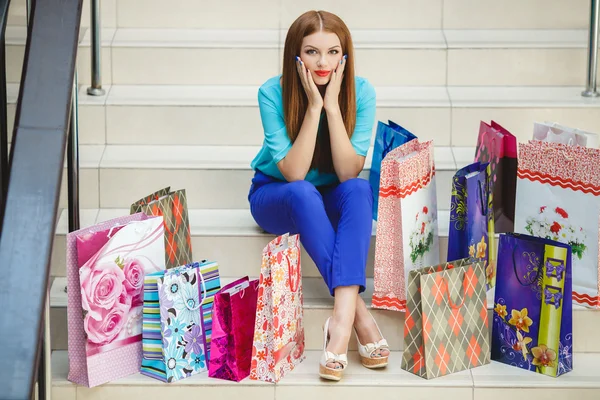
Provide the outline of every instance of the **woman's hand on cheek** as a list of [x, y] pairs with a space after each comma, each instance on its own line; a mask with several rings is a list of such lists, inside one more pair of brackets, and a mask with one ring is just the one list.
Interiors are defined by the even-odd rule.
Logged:
[[330, 81], [327, 87], [324, 99], [324, 108], [328, 111], [334, 111], [339, 108], [339, 101], [338, 101], [341, 88], [341, 84], [343, 80], [344, 76], [344, 70], [346, 65], [347, 59], [346, 54], [342, 59], [336, 70], [332, 72]]
[[305, 66], [299, 57], [296, 57], [296, 61], [297, 69], [303, 87], [308, 99], [308, 107], [320, 112], [323, 107], [323, 99], [315, 83], [309, 70]]

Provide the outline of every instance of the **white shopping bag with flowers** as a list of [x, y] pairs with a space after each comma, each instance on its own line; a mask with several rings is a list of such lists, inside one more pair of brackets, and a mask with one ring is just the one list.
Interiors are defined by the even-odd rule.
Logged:
[[515, 232], [528, 234], [569, 244], [572, 249], [573, 291], [573, 301], [588, 307], [600, 308], [600, 274], [599, 251], [600, 205], [600, 150], [576, 146], [569, 146], [562, 144], [531, 141], [526, 144], [519, 144], [518, 176], [516, 202]]
[[382, 162], [381, 171], [375, 256], [373, 308], [401, 311], [406, 310], [406, 285], [408, 274], [411, 270], [427, 266], [439, 264], [439, 249], [435, 171], [433, 155], [433, 141], [422, 143], [415, 139], [391, 151]]

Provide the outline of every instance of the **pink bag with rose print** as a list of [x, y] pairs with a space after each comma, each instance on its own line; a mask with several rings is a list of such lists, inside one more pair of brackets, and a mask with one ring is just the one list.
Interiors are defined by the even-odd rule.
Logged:
[[144, 275], [165, 269], [163, 217], [149, 217], [140, 213], [130, 216], [114, 219], [71, 233], [67, 235], [68, 325], [69, 380], [80, 385], [92, 387], [138, 372], [141, 364], [142, 351], [141, 342]]

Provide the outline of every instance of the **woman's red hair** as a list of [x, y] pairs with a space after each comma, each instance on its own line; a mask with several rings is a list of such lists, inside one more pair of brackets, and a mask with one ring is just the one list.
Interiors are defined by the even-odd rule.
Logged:
[[[282, 79], [284, 114], [286, 128], [290, 139], [293, 143], [298, 136], [308, 105], [308, 99], [302, 85], [297, 71], [296, 58], [300, 53], [303, 38], [320, 31], [333, 33], [337, 35], [341, 43], [342, 51], [347, 57], [339, 98], [340, 109], [346, 130], [350, 139], [354, 130], [356, 122], [356, 106], [353, 45], [350, 31], [342, 20], [334, 14], [324, 11], [308, 11], [296, 19], [292, 24], [287, 34], [284, 49]], [[328, 126], [325, 116], [319, 128], [319, 133], [310, 169], [315, 168], [322, 172], [334, 172]]]

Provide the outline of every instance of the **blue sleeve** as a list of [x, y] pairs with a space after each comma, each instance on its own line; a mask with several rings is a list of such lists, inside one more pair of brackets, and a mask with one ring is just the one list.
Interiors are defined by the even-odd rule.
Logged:
[[275, 163], [277, 163], [285, 157], [292, 146], [291, 140], [289, 139], [283, 117], [283, 106], [281, 100], [269, 95], [265, 90], [261, 88], [258, 93], [258, 100], [260, 112], [264, 133], [265, 140], [264, 141]]
[[371, 142], [373, 128], [375, 120], [376, 108], [376, 96], [374, 87], [367, 81], [365, 81], [357, 94], [357, 112], [355, 129], [351, 138], [351, 142], [357, 154], [362, 156], [366, 156]]

